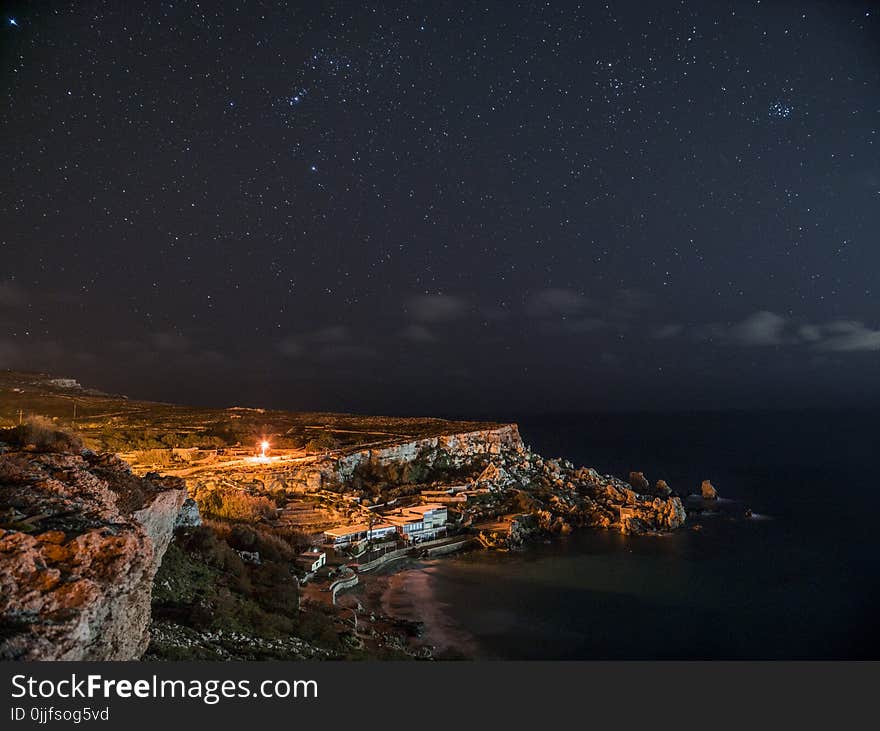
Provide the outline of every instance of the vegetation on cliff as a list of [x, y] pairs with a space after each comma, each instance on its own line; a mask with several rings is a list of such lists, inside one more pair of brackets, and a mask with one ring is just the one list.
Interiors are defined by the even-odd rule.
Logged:
[[387, 637], [367, 644], [353, 632], [353, 626], [329, 604], [305, 600], [301, 594], [296, 575], [303, 573], [294, 565], [297, 546], [268, 528], [208, 520], [204, 526], [179, 531], [156, 576], [153, 597], [152, 640], [144, 659], [173, 660], [261, 660], [407, 658], [409, 654]]

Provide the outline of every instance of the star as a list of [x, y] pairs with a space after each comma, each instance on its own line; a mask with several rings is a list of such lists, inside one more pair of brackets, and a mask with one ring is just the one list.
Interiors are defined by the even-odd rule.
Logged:
[[16, 18], [12, 17], [8, 18], [8, 24], [15, 27], [18, 27], [18, 23]]

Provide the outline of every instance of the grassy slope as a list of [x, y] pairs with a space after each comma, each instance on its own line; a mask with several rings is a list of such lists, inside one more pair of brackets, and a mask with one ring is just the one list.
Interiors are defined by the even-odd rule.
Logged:
[[[196, 446], [251, 445], [268, 436], [276, 447], [296, 447], [328, 430], [342, 449], [384, 439], [424, 437], [487, 428], [496, 424], [480, 422], [454, 422], [427, 417], [407, 418], [312, 412], [294, 412], [245, 408], [209, 409], [146, 401], [137, 401], [87, 390], [79, 391], [55, 387], [48, 383], [51, 375], [0, 371], [0, 426], [17, 424], [18, 413], [43, 415], [57, 420], [60, 425], [75, 429], [93, 449], [119, 452], [140, 449]], [[235, 393], [229, 395], [231, 402], [235, 402]]]

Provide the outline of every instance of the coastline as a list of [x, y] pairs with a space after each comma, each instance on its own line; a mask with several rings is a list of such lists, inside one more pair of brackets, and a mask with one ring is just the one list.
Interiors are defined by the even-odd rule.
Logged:
[[[535, 587], [536, 592], [549, 590], [558, 597], [570, 592], [576, 598], [583, 590], [576, 572], [559, 566], [584, 564], [593, 587], [613, 603], [622, 583], [636, 575], [644, 574], [638, 582], [649, 593], [662, 593], [663, 572], [650, 576], [650, 566], [666, 557], [683, 553], [682, 544], [712, 542], [741, 532], [746, 524], [769, 521], [773, 518], [755, 513], [749, 518], [742, 513], [743, 501], [733, 498], [706, 500], [696, 494], [686, 498], [693, 521], [688, 530], [633, 533], [583, 527], [565, 535], [549, 533], [533, 534], [507, 548], [485, 548], [476, 543], [461, 552], [434, 558], [406, 557], [361, 575], [359, 584], [339, 595], [339, 604], [346, 611], [356, 611], [366, 618], [379, 618], [388, 623], [399, 623], [414, 631], [403, 638], [411, 654], [435, 660], [499, 660], [514, 659], [481, 641], [480, 632], [502, 638], [506, 631], [513, 635], [523, 630], [514, 607], [498, 607], [491, 600], [481, 607], [481, 601], [499, 588], [499, 584], [513, 585], [521, 581]], [[443, 594], [464, 591], [473, 602], [452, 602]], [[620, 579], [612, 568], [622, 556], [627, 567]], [[682, 576], [671, 580], [670, 586], [683, 592], [687, 589]], [[479, 633], [463, 625], [460, 618], [471, 614]], [[579, 642], [576, 632], [569, 632], [571, 643]], [[668, 565], [673, 569], [679, 564], [676, 559]]]
[[440, 561], [449, 561], [445, 558], [424, 560], [408, 558], [365, 576], [357, 586], [340, 597], [338, 606], [359, 611], [368, 617], [381, 617], [389, 621], [409, 625], [414, 631], [404, 638], [409, 650], [417, 655], [427, 656], [435, 660], [463, 660], [482, 659], [476, 639], [455, 625], [447, 611], [447, 606], [432, 595], [430, 575]]

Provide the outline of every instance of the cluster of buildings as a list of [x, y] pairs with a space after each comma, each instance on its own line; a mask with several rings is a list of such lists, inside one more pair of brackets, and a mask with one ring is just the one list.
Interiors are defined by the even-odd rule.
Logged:
[[437, 503], [403, 508], [377, 516], [380, 521], [372, 524], [359, 524], [337, 527], [324, 531], [325, 542], [336, 547], [344, 547], [366, 540], [379, 540], [395, 536], [399, 536], [409, 543], [416, 543], [435, 538], [445, 533], [448, 516], [447, 506]]

